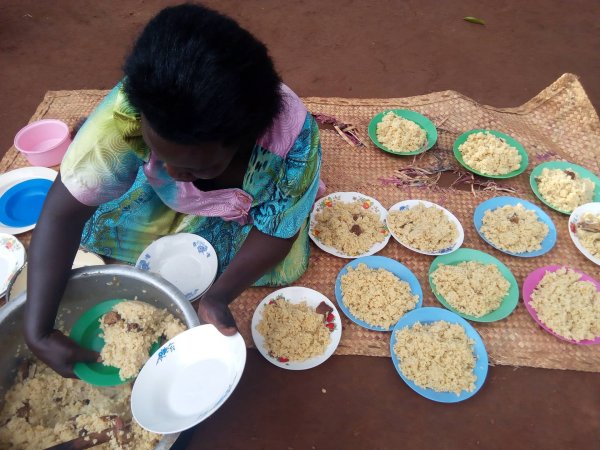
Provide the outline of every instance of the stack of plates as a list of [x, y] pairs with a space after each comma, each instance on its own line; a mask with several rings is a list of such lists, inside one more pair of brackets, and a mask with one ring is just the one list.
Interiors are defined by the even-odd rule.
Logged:
[[0, 232], [14, 235], [26, 232], [34, 228], [38, 219], [48, 192], [58, 173], [54, 170], [42, 167], [25, 167], [0, 175]]

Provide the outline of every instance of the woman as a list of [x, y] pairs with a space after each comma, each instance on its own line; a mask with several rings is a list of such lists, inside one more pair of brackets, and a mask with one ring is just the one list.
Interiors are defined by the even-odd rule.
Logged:
[[55, 316], [79, 244], [100, 254], [131, 263], [155, 239], [177, 232], [196, 233], [211, 242], [219, 256], [219, 277], [198, 304], [199, 320], [213, 324], [225, 335], [235, 334], [237, 328], [227, 305], [251, 285], [285, 285], [295, 280], [308, 268], [307, 218], [319, 188], [320, 146], [317, 126], [297, 96], [279, 80], [264, 45], [230, 19], [198, 5], [183, 5], [163, 10], [146, 26], [125, 63], [123, 81], [113, 89], [79, 131], [62, 164], [60, 174], [50, 192], [31, 241], [25, 335], [29, 347], [43, 361], [63, 376], [73, 376], [72, 363], [95, 360], [98, 354], [79, 347], [54, 327]]

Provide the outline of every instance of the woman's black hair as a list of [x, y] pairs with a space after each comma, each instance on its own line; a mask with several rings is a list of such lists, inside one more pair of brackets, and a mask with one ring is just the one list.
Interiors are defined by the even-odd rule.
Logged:
[[192, 144], [211, 141], [232, 141], [257, 138], [270, 127], [281, 108], [280, 79], [264, 45], [230, 18], [197, 4], [185, 4], [164, 9], [149, 22], [140, 35], [124, 65], [124, 88], [130, 102], [144, 116], [155, 131], [165, 139], [184, 144]]

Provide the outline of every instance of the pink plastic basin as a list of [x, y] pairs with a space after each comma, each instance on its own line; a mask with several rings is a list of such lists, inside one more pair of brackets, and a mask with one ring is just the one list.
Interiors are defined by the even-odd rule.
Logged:
[[29, 124], [20, 130], [15, 137], [14, 142], [15, 147], [22, 153], [23, 153], [31, 165], [50, 167], [60, 164], [71, 142], [70, 134], [68, 126], [64, 122], [54, 119], [43, 119]]

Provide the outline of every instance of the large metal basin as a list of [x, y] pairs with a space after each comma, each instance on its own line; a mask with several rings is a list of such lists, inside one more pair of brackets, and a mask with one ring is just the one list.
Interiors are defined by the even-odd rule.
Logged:
[[[96, 304], [108, 299], [120, 298], [137, 299], [167, 310], [177, 317], [189, 327], [199, 326], [198, 318], [190, 303], [176, 287], [159, 276], [127, 266], [113, 265], [87, 267], [73, 270], [59, 308], [57, 324], [68, 331], [83, 312]], [[0, 402], [2, 402], [6, 391], [12, 384], [20, 361], [31, 356], [28, 351], [22, 335], [24, 304], [26, 300], [26, 291], [0, 309], [0, 333], [1, 337], [0, 366]], [[157, 446], [156, 450], [164, 450], [170, 448], [178, 435], [166, 435]]]

